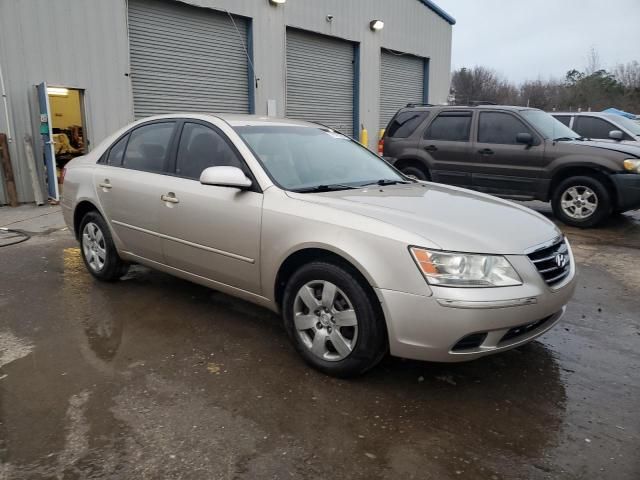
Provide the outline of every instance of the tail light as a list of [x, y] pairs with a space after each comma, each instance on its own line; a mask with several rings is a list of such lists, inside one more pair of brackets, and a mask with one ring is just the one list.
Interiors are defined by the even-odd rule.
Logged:
[[63, 168], [60, 175], [59, 183], [62, 184], [64, 183], [64, 181], [66, 174], [66, 168]]
[[379, 139], [378, 144], [378, 155], [383, 156], [384, 150], [384, 139], [383, 137]]

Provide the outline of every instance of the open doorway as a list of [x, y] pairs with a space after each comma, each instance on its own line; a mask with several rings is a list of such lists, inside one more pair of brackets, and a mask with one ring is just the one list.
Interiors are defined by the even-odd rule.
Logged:
[[84, 108], [84, 90], [75, 88], [48, 85], [45, 83], [38, 85], [38, 92], [40, 108], [40, 132], [43, 142], [47, 188], [50, 201], [57, 202], [59, 198], [61, 174], [63, 168], [70, 160], [87, 152], [87, 145]]

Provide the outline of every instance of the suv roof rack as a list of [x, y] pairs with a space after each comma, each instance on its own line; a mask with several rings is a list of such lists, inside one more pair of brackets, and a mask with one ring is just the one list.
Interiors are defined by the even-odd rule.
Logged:
[[421, 106], [428, 107], [434, 106], [433, 104], [425, 103], [408, 103], [405, 108], [412, 108]]

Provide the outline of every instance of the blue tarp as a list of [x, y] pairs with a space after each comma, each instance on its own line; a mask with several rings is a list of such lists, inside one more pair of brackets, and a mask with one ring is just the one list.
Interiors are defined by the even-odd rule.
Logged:
[[609, 108], [605, 110], [603, 110], [603, 113], [609, 113], [623, 116], [630, 119], [634, 120], [637, 118], [636, 115], [627, 112], [614, 108]]

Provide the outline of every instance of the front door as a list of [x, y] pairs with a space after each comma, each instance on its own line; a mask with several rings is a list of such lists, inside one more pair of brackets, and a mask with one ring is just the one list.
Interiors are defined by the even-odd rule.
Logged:
[[[543, 176], [545, 164], [544, 157], [544, 142], [521, 120], [513, 114], [506, 112], [496, 112], [491, 111], [479, 113], [476, 141], [474, 145], [474, 159], [473, 188], [480, 191], [517, 198], [530, 198], [536, 194], [539, 181]], [[534, 145], [526, 145], [515, 141], [518, 133], [529, 133], [534, 139]]]
[[57, 177], [55, 154], [52, 129], [52, 121], [46, 82], [41, 82], [37, 87], [38, 100], [40, 116], [39, 122], [43, 151], [46, 175], [48, 197], [52, 200], [59, 201], [59, 189]]
[[442, 111], [428, 126], [420, 142], [420, 147], [430, 158], [429, 164], [431, 179], [435, 182], [470, 187], [473, 157], [470, 153], [471, 149], [469, 140], [472, 115], [471, 111]]
[[94, 171], [94, 183], [102, 207], [122, 250], [153, 262], [164, 263], [160, 233], [160, 212], [164, 205], [162, 196], [170, 187], [173, 177], [166, 174], [176, 122], [164, 120], [142, 125], [136, 128], [113, 144], [101, 163]]
[[168, 265], [217, 282], [257, 294], [261, 294], [259, 263], [259, 253], [263, 195], [256, 191], [243, 191], [235, 188], [204, 185], [199, 182], [200, 175], [205, 168], [212, 166], [235, 166], [249, 172], [240, 155], [222, 132], [211, 125], [203, 122], [187, 121], [183, 126], [176, 158], [175, 172], [170, 189], [164, 192], [167, 200], [161, 210], [161, 229], [165, 259]]

